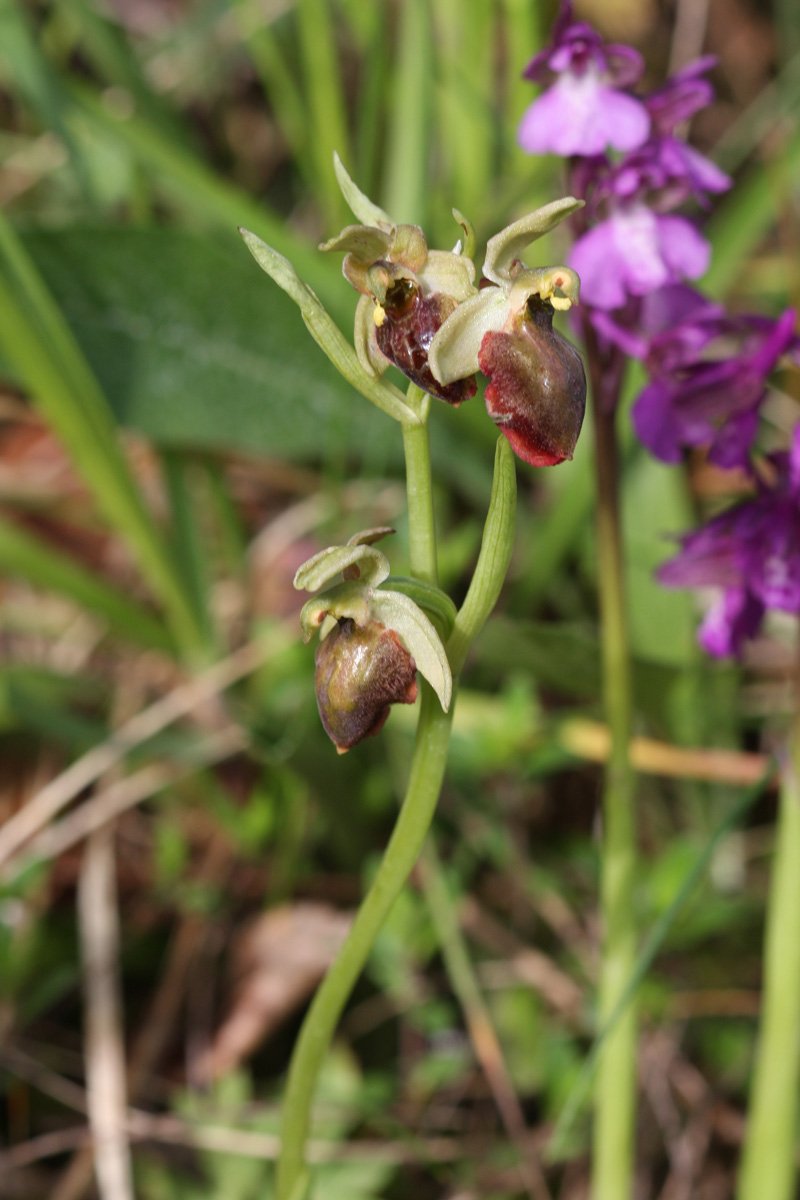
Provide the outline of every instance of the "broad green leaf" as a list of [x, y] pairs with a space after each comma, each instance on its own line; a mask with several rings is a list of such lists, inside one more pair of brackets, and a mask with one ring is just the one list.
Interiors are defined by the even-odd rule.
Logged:
[[293, 304], [256, 270], [241, 243], [224, 244], [204, 236], [170, 230], [103, 230], [29, 234], [24, 240], [105, 391], [119, 421], [163, 445], [242, 451], [295, 461], [363, 456], [367, 450], [381, 463], [401, 448], [393, 428], [364, 403], [313, 346]]
[[164, 604], [177, 639], [188, 653], [199, 654], [205, 643], [160, 533], [119, 445], [109, 402], [54, 299], [6, 218], [0, 219], [0, 347], [65, 446], [110, 526], [127, 540], [149, 585]]

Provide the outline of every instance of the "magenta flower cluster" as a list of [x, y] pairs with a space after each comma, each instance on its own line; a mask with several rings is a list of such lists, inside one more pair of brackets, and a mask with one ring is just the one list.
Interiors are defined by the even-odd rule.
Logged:
[[572, 192], [587, 201], [568, 263], [580, 275], [585, 316], [608, 364], [625, 355], [641, 359], [651, 377], [633, 408], [633, 423], [640, 441], [661, 461], [679, 463], [688, 448], [702, 447], [718, 467], [743, 469], [752, 475], [757, 495], [684, 539], [681, 553], [660, 571], [661, 582], [670, 586], [721, 588], [721, 598], [702, 625], [700, 641], [715, 656], [740, 653], [744, 640], [756, 633], [767, 608], [800, 613], [800, 449], [797, 433], [791, 455], [772, 456], [753, 466], [760, 415], [770, 376], [784, 355], [800, 362], [795, 312], [787, 309], [778, 319], [729, 312], [688, 285], [707, 272], [711, 248], [695, 222], [680, 211], [688, 202], [701, 210], [733, 183], [715, 164], [688, 144], [678, 131], [714, 97], [707, 75], [716, 60], [707, 56], [690, 64], [649, 95], [632, 91], [643, 75], [643, 60], [632, 47], [606, 44], [589, 24], [574, 21], [571, 0], [564, 0], [549, 46], [531, 61], [524, 76], [547, 86], [523, 115], [517, 140], [530, 153], [552, 152], [567, 159]]

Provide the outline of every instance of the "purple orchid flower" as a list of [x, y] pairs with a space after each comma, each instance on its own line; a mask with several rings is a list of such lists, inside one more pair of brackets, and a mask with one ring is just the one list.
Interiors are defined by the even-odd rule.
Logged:
[[700, 277], [708, 269], [711, 247], [689, 220], [679, 215], [655, 213], [643, 200], [638, 198], [619, 205], [611, 215], [589, 230], [574, 243], [567, 264], [580, 276], [582, 301], [599, 309], [610, 310], [622, 307], [630, 296], [643, 296], [666, 285]]
[[707, 193], [717, 194], [725, 191], [732, 186], [732, 179], [706, 157], [674, 135], [676, 128], [713, 100], [713, 86], [702, 76], [717, 63], [714, 56], [704, 56], [689, 64], [667, 80], [663, 86], [644, 98], [644, 103], [651, 117], [652, 131], [648, 146], [651, 153], [657, 157], [664, 173], [687, 183], [695, 197], [705, 205]]
[[662, 566], [657, 574], [661, 583], [673, 587], [715, 587], [723, 590], [707, 614], [697, 637], [708, 653], [718, 657], [740, 654], [745, 641], [756, 634], [766, 611], [771, 609], [800, 614], [800, 424], [795, 428], [791, 452], [770, 456], [774, 477], [770, 484], [760, 481], [758, 495], [713, 519], [708, 525], [684, 537], [680, 554]]
[[[788, 309], [776, 322], [763, 317], [714, 315], [713, 306], [705, 311], [701, 309], [652, 339], [646, 358], [654, 377], [635, 403], [632, 417], [637, 436], [655, 456], [666, 462], [680, 462], [684, 447], [709, 445], [709, 459], [721, 467], [747, 467], [750, 448], [757, 432], [759, 410], [766, 394], [766, 381], [780, 358], [789, 351], [796, 351], [798, 341], [794, 333], [796, 313]], [[740, 342], [739, 352], [723, 358], [707, 360], [699, 355], [720, 336], [736, 336]]]
[[527, 153], [541, 154], [549, 152], [565, 156], [601, 154], [608, 146], [620, 151], [629, 151], [642, 144], [648, 136], [651, 118], [641, 100], [619, 89], [631, 86], [641, 77], [644, 67], [642, 57], [630, 46], [605, 44], [599, 34], [586, 23], [573, 21], [571, 0], [564, 0], [554, 26], [551, 44], [532, 59], [524, 73], [525, 78], [551, 85], [531, 104], [522, 117], [518, 132], [518, 142]]

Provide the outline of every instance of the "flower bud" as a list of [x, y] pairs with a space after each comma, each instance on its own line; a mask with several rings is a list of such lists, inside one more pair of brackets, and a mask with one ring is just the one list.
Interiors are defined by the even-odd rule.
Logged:
[[552, 327], [553, 309], [551, 303], [532, 294], [508, 327], [484, 334], [479, 351], [479, 368], [491, 381], [485, 392], [486, 410], [509, 441], [515, 453], [534, 466], [553, 465], [572, 457], [584, 416], [586, 393], [586, 381], [582, 360], [574, 346]]
[[350, 617], [338, 621], [336, 627], [320, 644], [316, 652], [315, 687], [318, 707], [323, 726], [339, 752], [343, 753], [366, 737], [376, 735], [384, 724], [392, 703], [414, 703], [417, 697], [416, 664], [394, 631], [374, 619], [359, 627]]

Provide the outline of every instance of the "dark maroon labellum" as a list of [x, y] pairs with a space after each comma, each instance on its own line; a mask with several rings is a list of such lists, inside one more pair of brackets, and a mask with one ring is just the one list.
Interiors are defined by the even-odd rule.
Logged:
[[532, 296], [516, 327], [510, 331], [490, 332], [483, 337], [479, 354], [480, 369], [491, 381], [485, 392], [487, 411], [506, 437], [517, 455], [534, 466], [554, 465], [572, 457], [584, 416], [586, 395], [586, 382], [582, 359], [573, 345], [552, 327], [553, 311], [551, 305]]
[[387, 718], [392, 703], [414, 703], [417, 696], [416, 664], [394, 631], [375, 621], [359, 628], [352, 619], [345, 618], [320, 644], [316, 652], [315, 687], [318, 707], [323, 726], [339, 752], [343, 753], [366, 737], [377, 735]]
[[384, 303], [385, 317], [376, 328], [377, 344], [382, 353], [408, 378], [426, 392], [456, 407], [475, 394], [477, 387], [474, 375], [443, 386], [435, 379], [428, 364], [428, 350], [434, 335], [455, 307], [455, 301], [439, 292], [425, 297], [411, 280], [399, 279], [389, 289]]

